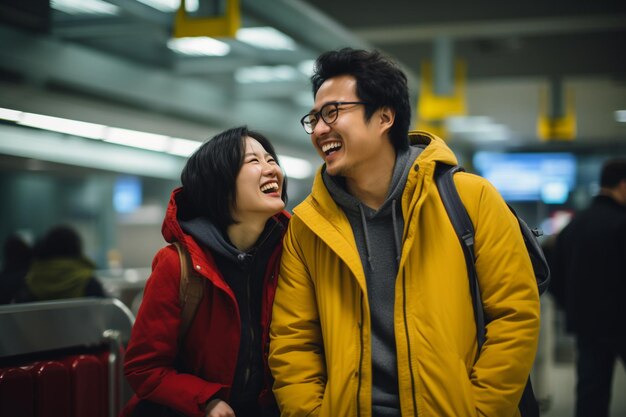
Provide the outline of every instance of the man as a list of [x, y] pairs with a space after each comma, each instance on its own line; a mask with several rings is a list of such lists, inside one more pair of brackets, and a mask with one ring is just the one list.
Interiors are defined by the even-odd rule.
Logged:
[[567, 330], [575, 334], [577, 345], [576, 417], [608, 417], [612, 380], [615, 363], [618, 356], [626, 366], [626, 255], [626, 158], [609, 160], [603, 165], [600, 181], [600, 192], [587, 209], [576, 215], [557, 237], [554, 253], [552, 291], [559, 305], [565, 309]]
[[516, 220], [493, 187], [479, 177], [465, 173], [455, 175], [455, 181], [476, 228], [476, 265], [488, 324], [487, 339], [477, 362], [476, 330], [463, 251], [437, 191], [432, 175], [437, 163], [456, 164], [455, 156], [440, 139], [425, 133], [408, 136], [411, 113], [405, 76], [394, 64], [375, 52], [347, 49], [325, 53], [318, 58], [312, 80], [315, 99], [313, 110], [301, 120], [324, 164], [317, 173], [310, 196], [296, 208], [285, 238], [281, 271], [274, 305], [269, 361], [275, 381], [274, 390], [283, 416], [492, 416], [514, 416], [534, 359], [539, 329], [538, 293], [530, 262]]

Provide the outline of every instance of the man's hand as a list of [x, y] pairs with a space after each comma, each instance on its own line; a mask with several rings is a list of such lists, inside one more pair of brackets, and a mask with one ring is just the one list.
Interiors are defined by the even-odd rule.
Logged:
[[232, 408], [224, 401], [220, 399], [216, 399], [209, 401], [205, 409], [205, 417], [235, 417], [235, 414]]

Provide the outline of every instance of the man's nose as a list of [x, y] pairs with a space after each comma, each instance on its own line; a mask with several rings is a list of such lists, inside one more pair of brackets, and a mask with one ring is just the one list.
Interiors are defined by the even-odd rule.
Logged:
[[320, 119], [316, 124], [311, 135], [320, 136], [330, 131], [330, 127], [321, 117]]

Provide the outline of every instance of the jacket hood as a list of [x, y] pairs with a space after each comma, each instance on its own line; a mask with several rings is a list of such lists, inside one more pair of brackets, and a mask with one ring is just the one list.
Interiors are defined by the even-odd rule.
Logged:
[[[210, 249], [215, 250], [228, 256], [237, 256], [238, 252], [222, 237], [216, 226], [206, 219], [201, 218], [181, 220], [182, 215], [185, 210], [182, 201], [182, 193], [183, 187], [174, 189], [171, 195], [162, 225], [162, 234], [165, 240], [170, 243], [178, 241], [184, 244], [193, 253], [192, 247], [197, 245], [194, 241], [194, 237], [185, 231], [190, 228], [200, 227], [203, 235], [207, 237], [207, 241], [201, 242], [208, 245]], [[284, 210], [273, 216], [274, 221], [280, 225], [282, 230], [286, 229], [290, 214]], [[209, 245], [208, 242], [214, 242]]]
[[452, 151], [442, 139], [430, 133], [423, 131], [411, 131], [409, 134], [409, 140], [410, 146], [417, 146], [424, 147], [424, 151], [420, 156], [417, 161], [420, 165], [420, 168], [429, 167], [433, 170], [436, 163], [442, 163], [452, 165], [456, 165], [458, 162], [456, 157]]
[[85, 258], [81, 257], [72, 258], [68, 257], [42, 260], [36, 260], [32, 265], [25, 279], [28, 287], [32, 294], [39, 300], [43, 300], [63, 298], [75, 298], [84, 296], [84, 291], [88, 281], [92, 278], [95, 266], [91, 261]]
[[[421, 152], [413, 162], [418, 164], [420, 169], [426, 172], [425, 176], [432, 178], [434, 174], [435, 166], [439, 163], [454, 165], [458, 163], [455, 155], [442, 139], [432, 134], [422, 131], [413, 131], [409, 133], [409, 139], [410, 147], [420, 148]], [[312, 191], [310, 197], [312, 204], [317, 207], [333, 207], [335, 203], [324, 182], [323, 176], [325, 169], [325, 163], [318, 170], [313, 183]], [[394, 193], [393, 184], [389, 193]], [[409, 153], [413, 154], [414, 150]]]
[[197, 217], [192, 219], [186, 220], [179, 219], [179, 225], [184, 232], [190, 235], [198, 242], [224, 258], [236, 263], [240, 263], [252, 257], [259, 250], [263, 247], [269, 247], [273, 248], [284, 233], [286, 227], [279, 220], [273, 217], [268, 220], [263, 231], [254, 246], [250, 249], [246, 251], [242, 251], [233, 245], [225, 234], [213, 223], [207, 217]]

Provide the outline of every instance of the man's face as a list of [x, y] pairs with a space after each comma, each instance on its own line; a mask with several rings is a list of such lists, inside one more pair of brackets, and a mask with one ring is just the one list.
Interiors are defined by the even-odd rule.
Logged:
[[[376, 158], [382, 146], [392, 146], [388, 138], [383, 135], [387, 129], [381, 129], [381, 110], [376, 111], [369, 121], [365, 121], [365, 106], [361, 104], [346, 104], [339, 106], [336, 120], [328, 125], [320, 116], [311, 136], [312, 144], [326, 164], [326, 171], [331, 175], [337, 175], [351, 177], [367, 171], [367, 167], [376, 162]], [[357, 102], [361, 101], [356, 92], [356, 79], [348, 74], [327, 79], [321, 86], [316, 94], [313, 112], [317, 112], [326, 104], [334, 102]]]

